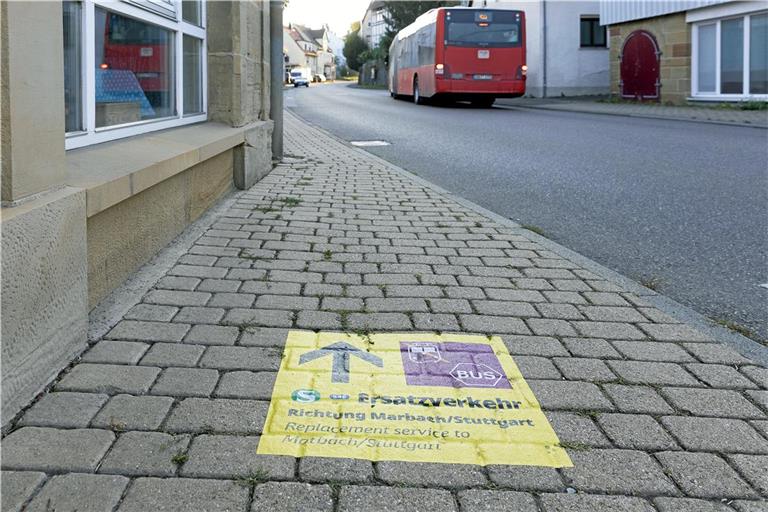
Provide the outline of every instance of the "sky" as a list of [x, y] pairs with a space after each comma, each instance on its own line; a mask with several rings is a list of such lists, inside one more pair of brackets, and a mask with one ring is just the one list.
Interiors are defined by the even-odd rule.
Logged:
[[284, 23], [296, 23], [309, 26], [311, 28], [319, 28], [326, 23], [337, 36], [344, 37], [353, 21], [361, 21], [370, 0], [290, 0], [284, 12]]

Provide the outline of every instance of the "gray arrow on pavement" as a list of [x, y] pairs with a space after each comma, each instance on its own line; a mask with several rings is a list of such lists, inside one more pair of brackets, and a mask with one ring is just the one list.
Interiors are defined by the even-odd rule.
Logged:
[[377, 367], [383, 367], [383, 360], [379, 357], [362, 350], [346, 342], [337, 342], [330, 345], [305, 353], [300, 356], [299, 363], [301, 365], [326, 356], [332, 356], [332, 382], [337, 383], [348, 383], [350, 370], [350, 357], [355, 356]]

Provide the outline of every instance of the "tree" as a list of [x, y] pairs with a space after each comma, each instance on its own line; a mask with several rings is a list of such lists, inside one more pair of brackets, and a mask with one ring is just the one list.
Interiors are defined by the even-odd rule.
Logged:
[[434, 8], [440, 7], [457, 5], [460, 2], [454, 1], [384, 1], [385, 8], [385, 19], [387, 26], [386, 32], [379, 42], [379, 47], [387, 54], [392, 41], [398, 32], [415, 21], [420, 15]]
[[382, 45], [380, 43], [377, 47], [368, 49], [361, 54], [360, 58], [361, 64], [369, 61], [381, 61], [386, 62], [388, 55], [388, 48], [386, 48]]
[[334, 63], [336, 67], [336, 73], [337, 77], [344, 77], [348, 76], [348, 69], [345, 63], [343, 64], [341, 63], [341, 59], [339, 55], [334, 55], [333, 60], [334, 58]]
[[356, 22], [351, 25], [350, 30], [344, 38], [345, 44], [344, 43], [343, 54], [346, 59], [348, 67], [355, 70], [359, 70], [364, 61], [364, 55], [369, 49], [367, 44], [360, 35], [360, 22]]

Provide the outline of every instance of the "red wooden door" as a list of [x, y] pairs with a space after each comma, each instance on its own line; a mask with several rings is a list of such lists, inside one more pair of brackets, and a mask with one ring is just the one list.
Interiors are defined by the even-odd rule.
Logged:
[[642, 99], [655, 99], [659, 97], [659, 53], [657, 44], [654, 37], [646, 31], [640, 30], [631, 33], [627, 38], [622, 49], [620, 72], [622, 97]]

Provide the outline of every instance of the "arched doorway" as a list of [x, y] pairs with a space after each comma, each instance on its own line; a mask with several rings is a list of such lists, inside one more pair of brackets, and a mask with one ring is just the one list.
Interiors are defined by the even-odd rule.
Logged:
[[625, 98], [648, 99], [658, 99], [660, 86], [659, 75], [659, 62], [660, 54], [655, 38], [648, 31], [638, 30], [631, 33], [624, 42], [621, 55], [620, 74], [621, 95]]

